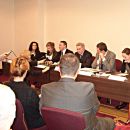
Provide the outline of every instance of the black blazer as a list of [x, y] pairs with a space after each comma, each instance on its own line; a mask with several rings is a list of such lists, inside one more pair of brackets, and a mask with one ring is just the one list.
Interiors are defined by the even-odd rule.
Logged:
[[128, 74], [130, 74], [130, 63], [126, 63], [124, 59], [123, 61], [121, 69], [122, 74], [123, 73], [127, 70]]
[[85, 50], [82, 56], [77, 52], [75, 54], [78, 58], [79, 59], [81, 64], [81, 68], [88, 67], [90, 68], [92, 63], [92, 55], [89, 51]]
[[55, 62], [59, 62], [60, 58], [60, 56], [58, 52], [56, 51], [53, 52], [52, 60], [50, 60], [46, 58], [47, 61], [52, 61], [54, 63]]
[[[66, 49], [65, 54], [69, 53], [73, 53], [74, 52], [68, 49]], [[58, 52], [60, 57], [61, 57], [61, 51]]]
[[24, 110], [25, 118], [28, 128], [30, 129], [42, 127], [44, 124], [44, 122], [40, 114], [39, 107], [39, 98], [35, 91], [23, 81], [24, 82], [20, 81], [22, 82], [9, 81], [9, 82], [4, 83], [11, 88], [14, 92], [16, 96], [16, 98], [20, 100], [23, 106]]
[[45, 53], [43, 52], [39, 52], [41, 51], [35, 53], [37, 54], [33, 55], [32, 53], [31, 58], [31, 60], [36, 61], [40, 60], [45, 58]]

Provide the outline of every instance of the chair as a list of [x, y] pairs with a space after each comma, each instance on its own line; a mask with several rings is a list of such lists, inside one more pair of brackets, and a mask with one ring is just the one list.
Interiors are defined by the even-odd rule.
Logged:
[[[23, 107], [21, 103], [17, 98], [16, 100], [16, 117], [12, 126], [12, 130], [29, 130], [27, 127], [26, 122], [24, 116], [24, 112]], [[31, 130], [47, 130], [47, 127], [45, 126], [42, 127], [34, 129]]]
[[48, 129], [51, 130], [84, 130], [86, 127], [84, 118], [82, 114], [77, 112], [73, 112], [71, 111], [58, 108], [47, 107], [43, 107], [41, 110], [42, 115], [44, 118]]
[[116, 67], [116, 71], [118, 71], [118, 73], [121, 69], [122, 63], [123, 62], [118, 59], [115, 60]]
[[16, 117], [12, 126], [12, 129], [15, 130], [28, 130], [27, 125], [26, 127], [26, 123], [24, 117], [24, 112], [23, 107], [21, 103], [17, 98], [16, 100]]

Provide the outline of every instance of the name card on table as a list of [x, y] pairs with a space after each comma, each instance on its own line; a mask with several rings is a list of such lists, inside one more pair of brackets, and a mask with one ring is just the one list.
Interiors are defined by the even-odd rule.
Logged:
[[91, 72], [83, 71], [79, 71], [79, 75], [91, 76], [95, 73]]
[[108, 79], [120, 81], [124, 81], [128, 79], [125, 77], [114, 75], [110, 75]]

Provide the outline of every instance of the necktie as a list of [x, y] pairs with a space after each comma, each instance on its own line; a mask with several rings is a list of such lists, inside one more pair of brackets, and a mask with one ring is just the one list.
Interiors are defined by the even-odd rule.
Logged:
[[100, 59], [99, 68], [99, 69], [103, 69], [103, 64], [102, 59]]

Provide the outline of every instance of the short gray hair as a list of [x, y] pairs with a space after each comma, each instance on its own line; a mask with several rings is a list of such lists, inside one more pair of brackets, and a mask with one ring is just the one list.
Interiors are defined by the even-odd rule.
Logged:
[[75, 75], [77, 72], [79, 68], [79, 61], [77, 57], [73, 54], [72, 53], [68, 53], [66, 54], [61, 57], [59, 66], [60, 66], [61, 75], [66, 75], [75, 76]]
[[82, 46], [80, 47], [85, 48], [85, 44], [80, 42], [75, 45], [77, 46]]

